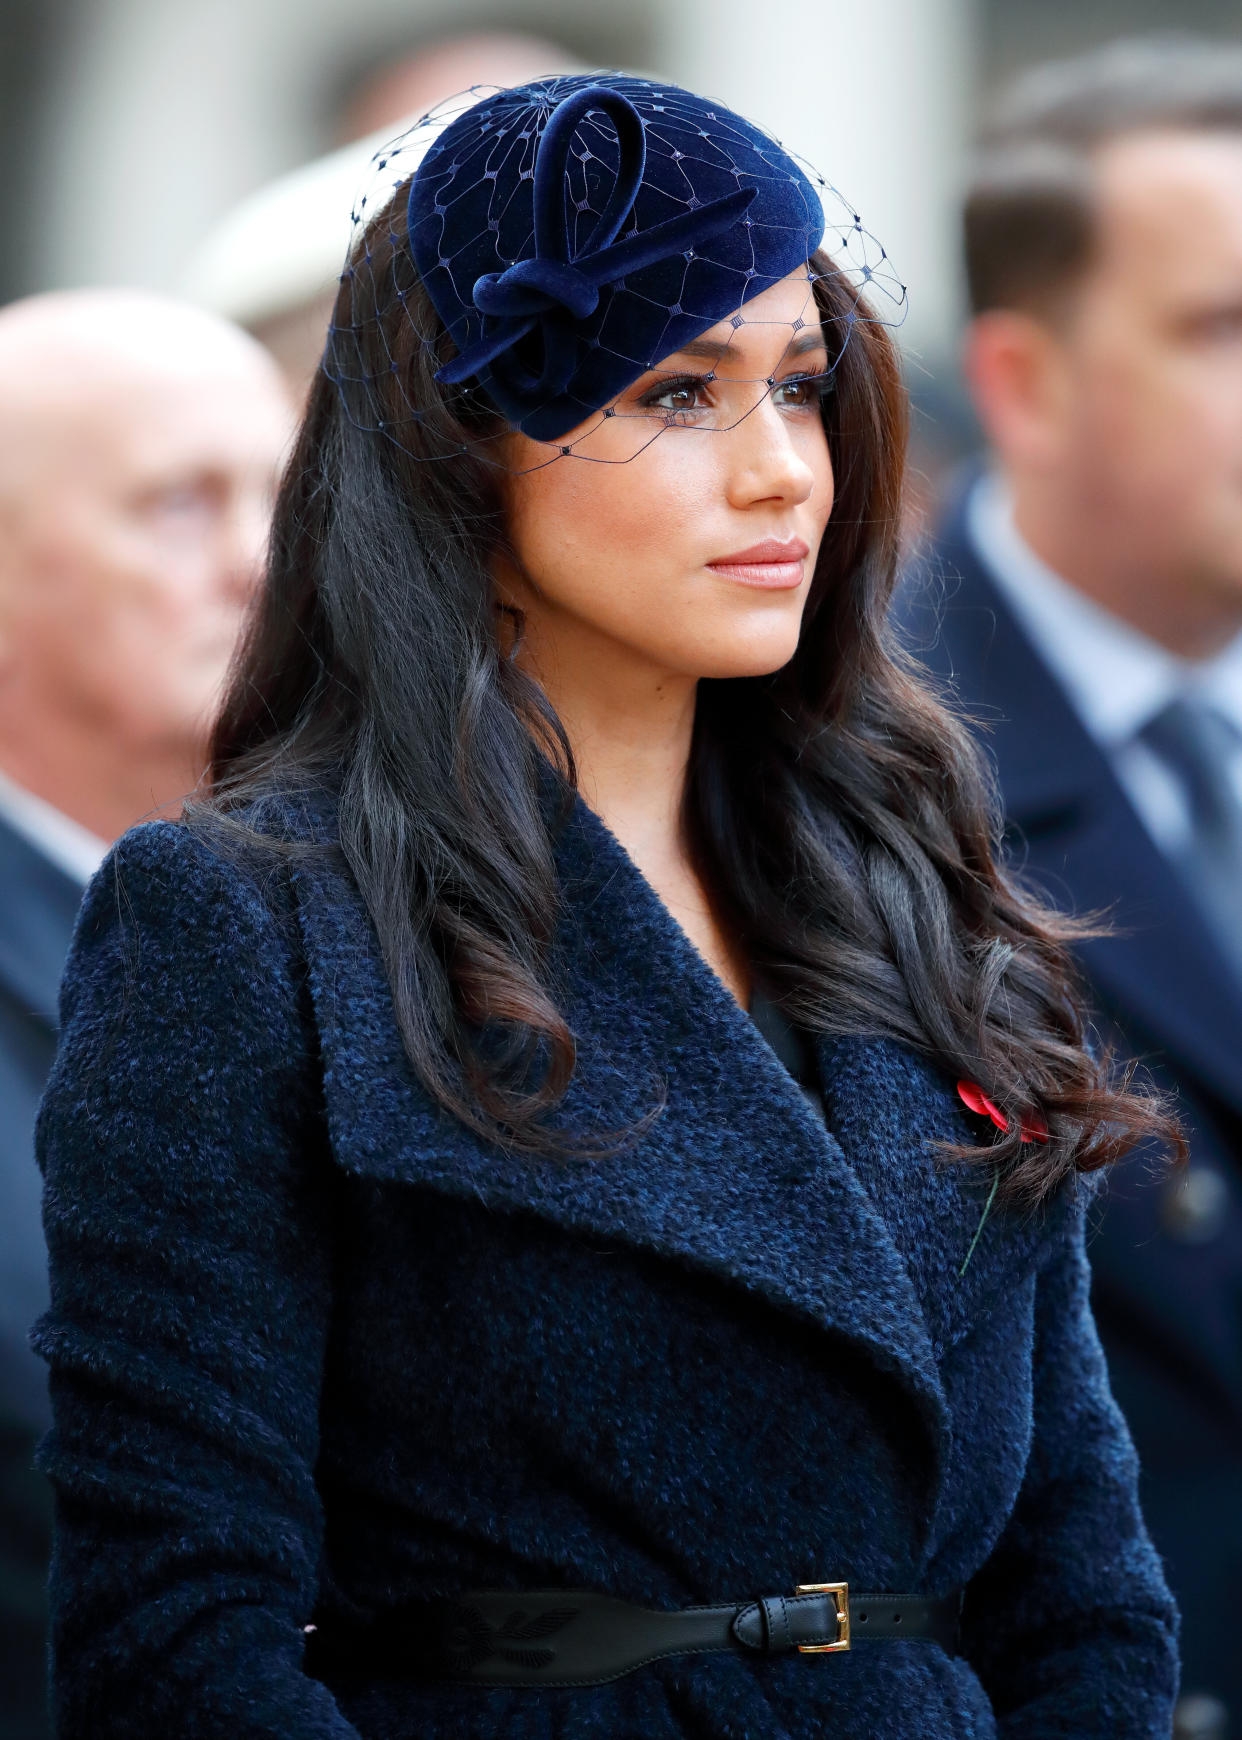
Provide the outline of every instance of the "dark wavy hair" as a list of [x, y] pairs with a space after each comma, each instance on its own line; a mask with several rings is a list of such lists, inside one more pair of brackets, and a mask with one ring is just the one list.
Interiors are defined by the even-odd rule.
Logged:
[[[397, 203], [368, 236], [372, 319], [356, 321], [357, 283], [343, 281], [330, 345], [335, 379], [320, 371], [277, 503], [269, 570], [214, 733], [210, 793], [197, 815], [236, 827], [256, 800], [328, 785], [337, 799], [339, 844], [378, 932], [404, 1047], [424, 1087], [446, 1110], [493, 1140], [534, 1152], [564, 1151], [568, 1139], [548, 1121], [574, 1070], [574, 1042], [549, 982], [559, 894], [544, 791], [550, 765], [568, 792], [575, 781], [572, 751], [544, 695], [505, 648], [490, 572], [506, 537], [500, 472], [486, 457], [495, 426], [470, 395], [437, 386], [433, 372], [452, 351], [410, 262]], [[907, 408], [893, 344], [848, 282], [819, 257], [816, 295], [824, 322], [851, 332], [823, 410], [837, 489], [793, 659], [768, 677], [701, 681], [684, 800], [688, 844], [764, 985], [796, 1022], [823, 1033], [891, 1036], [977, 1083], [1010, 1115], [1010, 1131], [991, 1145], [948, 1152], [1001, 1167], [1005, 1195], [1033, 1203], [1076, 1170], [1101, 1168], [1147, 1137], [1178, 1145], [1177, 1130], [1156, 1100], [1115, 1083], [1089, 1049], [1066, 946], [1080, 933], [997, 868], [997, 814], [977, 750], [889, 638], [885, 617], [896, 577]], [[1048, 1141], [1022, 1143], [1018, 1119], [1044, 1118]]]

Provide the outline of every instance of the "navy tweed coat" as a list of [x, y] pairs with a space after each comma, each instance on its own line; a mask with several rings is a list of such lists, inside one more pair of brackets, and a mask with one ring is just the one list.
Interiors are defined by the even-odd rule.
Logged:
[[[435, 1108], [403, 1058], [374, 931], [336, 855], [253, 866], [168, 823], [128, 834], [89, 891], [63, 993], [63, 1041], [40, 1124], [53, 1302], [35, 1337], [51, 1368], [55, 1424], [40, 1457], [57, 1493], [53, 1686], [61, 1740], [674, 1740], [958, 1740], [1166, 1736], [1176, 1687], [1175, 1614], [1137, 1510], [1135, 1456], [1109, 1394], [1088, 1305], [1081, 1192], [1068, 1192], [1042, 1217], [993, 1212], [962, 1275], [984, 1204], [980, 1175], [939, 1159], [931, 1144], [981, 1134], [939, 1071], [891, 1042], [825, 1042], [818, 1053], [831, 1135], [603, 824], [578, 802], [557, 844], [567, 909], [558, 954], [562, 1002], [580, 1045], [565, 1121], [590, 1128], [641, 1115], [662, 1078], [667, 1107], [638, 1144], [607, 1161], [518, 1158], [486, 1144]], [[588, 1587], [656, 1606], [739, 1600], [837, 1578], [874, 1591], [966, 1592], [962, 1656], [917, 1639], [828, 1656], [669, 1658], [598, 1689], [501, 1689], [310, 1677], [303, 1669], [303, 1626], [475, 1587]]]

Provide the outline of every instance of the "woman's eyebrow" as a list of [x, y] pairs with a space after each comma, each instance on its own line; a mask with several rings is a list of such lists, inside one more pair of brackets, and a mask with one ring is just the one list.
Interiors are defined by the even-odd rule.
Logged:
[[795, 337], [787, 348], [785, 356], [798, 357], [812, 351], [827, 351], [827, 342], [821, 326], [816, 324], [808, 326]]
[[662, 369], [679, 358], [695, 360], [717, 361], [728, 348], [728, 341], [701, 338], [689, 340], [657, 366]]
[[[666, 373], [678, 359], [718, 362], [730, 348], [731, 341], [698, 338], [689, 340], [657, 366]], [[801, 356], [809, 352], [828, 349], [821, 326], [814, 324], [795, 334], [783, 354], [783, 358]]]

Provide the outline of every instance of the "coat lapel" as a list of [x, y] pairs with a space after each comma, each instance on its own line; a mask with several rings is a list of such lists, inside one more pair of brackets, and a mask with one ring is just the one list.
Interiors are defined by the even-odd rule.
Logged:
[[1236, 1061], [1242, 1028], [1242, 990], [1224, 964], [1186, 889], [1144, 829], [1103, 756], [1022, 630], [970, 544], [960, 509], [939, 548], [935, 582], [913, 587], [901, 611], [917, 656], [952, 684], [966, 712], [983, 726], [983, 740], [995, 758], [1017, 860], [1058, 904], [1081, 913], [1105, 912], [1118, 934], [1079, 946], [1084, 967], [1105, 1000], [1124, 1013], [1123, 1024], [1175, 1059], [1179, 1068], [1242, 1112], [1242, 1074]]
[[[912, 1274], [869, 1190], [746, 1015], [690, 943], [615, 839], [580, 800], [563, 828], [557, 851], [567, 913], [558, 954], [562, 1005], [578, 1041], [578, 1066], [558, 1122], [594, 1131], [631, 1125], [653, 1106], [662, 1082], [664, 1107], [640, 1139], [603, 1161], [518, 1157], [483, 1142], [435, 1108], [414, 1078], [402, 1051], [375, 939], [361, 904], [341, 875], [321, 864], [298, 871], [299, 908], [322, 1043], [330, 1137], [341, 1165], [372, 1176], [416, 1182], [505, 1211], [535, 1213], [588, 1236], [628, 1243], [702, 1270], [861, 1346], [908, 1389], [926, 1432], [933, 1480], [946, 1444], [946, 1412], [929, 1334]], [[963, 1248], [978, 1217], [969, 1201], [953, 1241]]]
[[993, 1139], [990, 1125], [965, 1109], [952, 1084], [933, 1063], [894, 1041], [846, 1038], [821, 1040], [821, 1066], [830, 1121], [849, 1162], [877, 1208], [905, 1264], [938, 1361], [971, 1328], [998, 1287], [1016, 1287], [1057, 1234], [1076, 1193], [1069, 1190], [1034, 1212], [988, 1205], [995, 1173], [985, 1162], [968, 1164], [944, 1158], [942, 1144], [985, 1146]]

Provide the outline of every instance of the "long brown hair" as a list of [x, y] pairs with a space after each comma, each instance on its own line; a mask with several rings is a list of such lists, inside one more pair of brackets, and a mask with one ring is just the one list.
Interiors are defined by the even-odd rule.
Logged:
[[[496, 470], [487, 460], [488, 414], [433, 379], [449, 345], [403, 247], [400, 204], [369, 232], [370, 321], [356, 321], [357, 283], [342, 284], [327, 369], [319, 375], [279, 499], [268, 578], [214, 736], [211, 811], [219, 820], [270, 794], [329, 783], [337, 797], [339, 841], [379, 935], [405, 1048], [425, 1088], [452, 1114], [492, 1139], [536, 1152], [564, 1148], [546, 1120], [573, 1072], [574, 1042], [547, 979], [559, 898], [549, 820], [539, 800], [550, 762], [572, 787], [571, 750], [541, 691], [501, 649], [490, 561], [506, 534]], [[849, 334], [824, 413], [837, 490], [794, 659], [770, 677], [701, 682], [684, 805], [688, 841], [763, 980], [794, 1020], [820, 1032], [893, 1036], [977, 1084], [1012, 1117], [1010, 1132], [994, 1144], [951, 1152], [1001, 1167], [1006, 1194], [1033, 1202], [1075, 1170], [1098, 1169], [1149, 1136], [1177, 1144], [1177, 1131], [1155, 1100], [1109, 1081], [1105, 1063], [1089, 1053], [1067, 948], [1077, 931], [998, 869], [996, 808], [976, 748], [890, 639], [885, 616], [896, 578], [907, 405], [892, 341], [849, 283], [818, 258], [821, 318]], [[1047, 1141], [1022, 1143], [1018, 1121], [1044, 1120]]]

